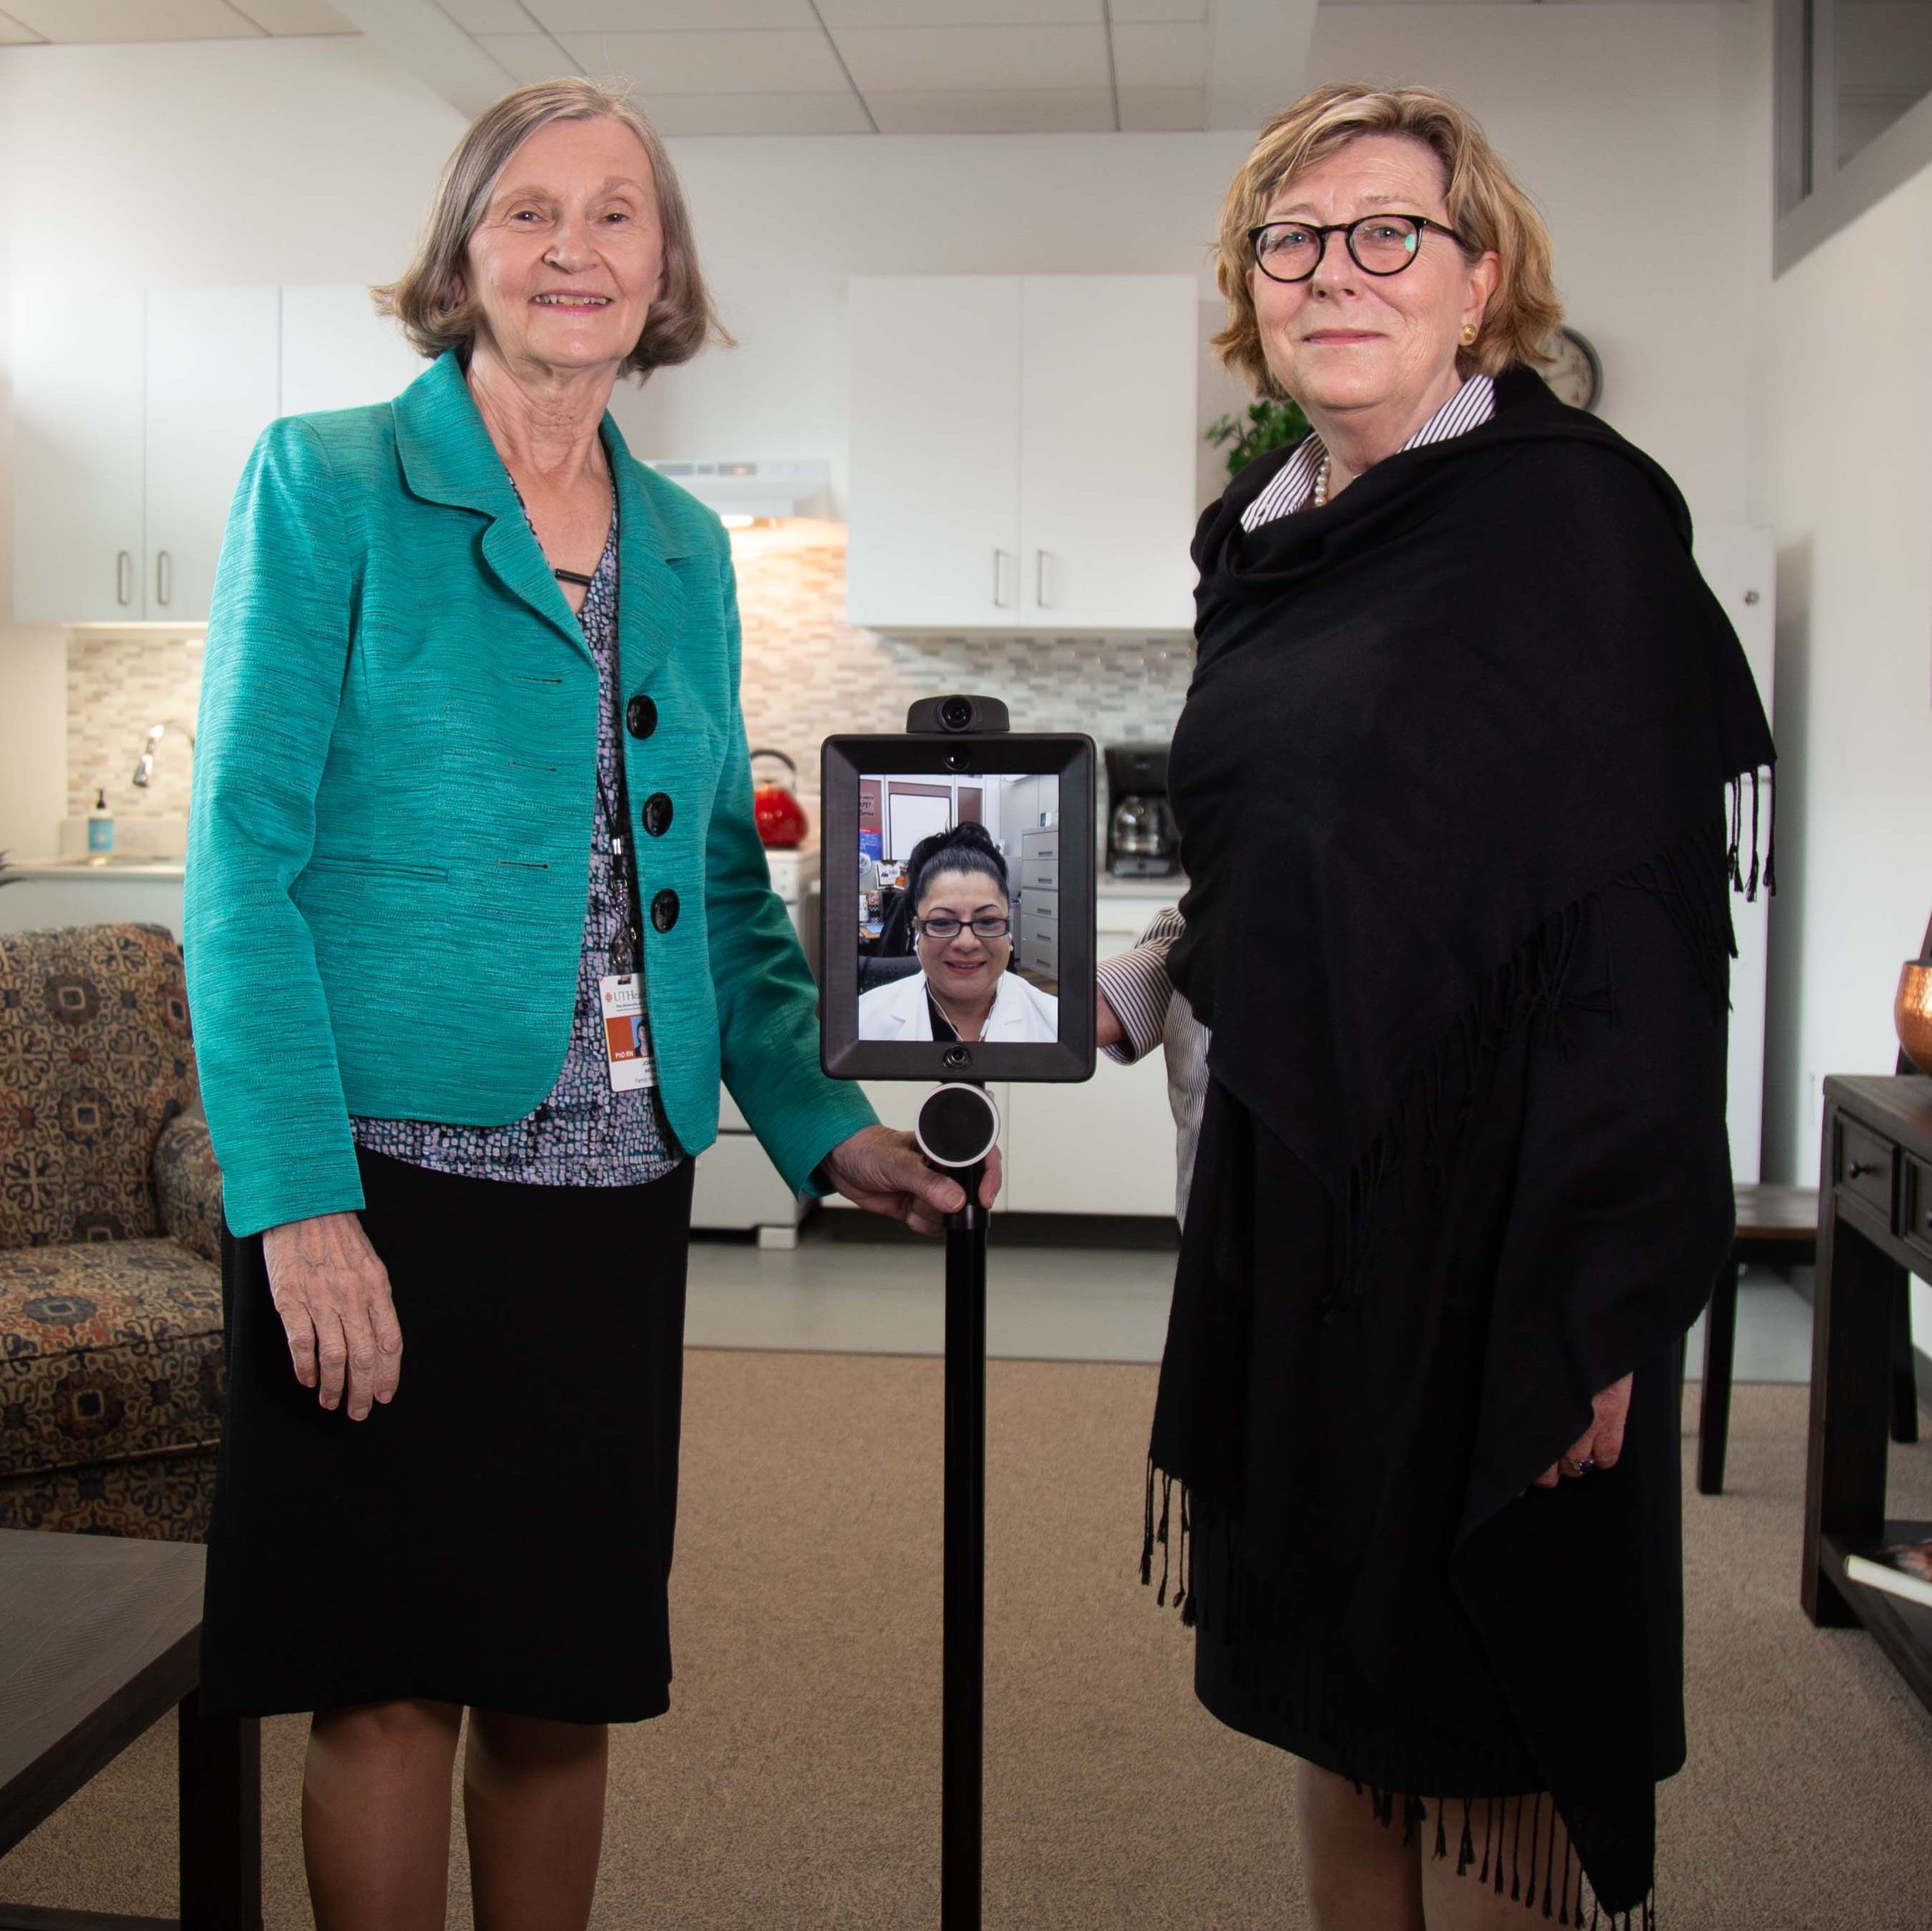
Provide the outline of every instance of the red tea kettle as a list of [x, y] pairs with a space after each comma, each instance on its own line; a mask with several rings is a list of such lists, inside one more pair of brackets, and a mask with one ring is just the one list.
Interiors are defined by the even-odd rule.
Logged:
[[790, 775], [788, 780], [756, 782], [753, 801], [755, 824], [763, 845], [770, 848], [791, 848], [802, 844], [807, 835], [809, 821], [794, 791], [798, 769], [788, 754], [773, 749], [750, 751], [749, 759], [776, 758], [783, 763]]

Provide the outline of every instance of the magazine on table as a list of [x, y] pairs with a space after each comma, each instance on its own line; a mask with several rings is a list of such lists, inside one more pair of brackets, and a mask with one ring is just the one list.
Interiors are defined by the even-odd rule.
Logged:
[[1845, 1570], [1849, 1579], [1886, 1591], [1932, 1609], [1932, 1540], [1894, 1545], [1870, 1558], [1850, 1555], [1845, 1559]]

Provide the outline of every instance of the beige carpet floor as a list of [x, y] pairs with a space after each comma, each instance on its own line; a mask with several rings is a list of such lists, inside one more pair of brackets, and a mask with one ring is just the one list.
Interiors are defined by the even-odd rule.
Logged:
[[[712, 1352], [689, 1356], [683, 1514], [674, 1607], [680, 1677], [670, 1716], [619, 1733], [597, 1927], [685, 1931], [920, 1927], [936, 1924], [940, 1365], [930, 1360]], [[1283, 1759], [1216, 1726], [1190, 1696], [1190, 1640], [1136, 1583], [1142, 1474], [1154, 1373], [1142, 1367], [996, 1362], [991, 1368], [986, 1924], [1000, 1931], [1294, 1931], [1304, 1924]], [[1932, 1723], [1864, 1635], [1813, 1630], [1796, 1603], [1805, 1390], [1760, 1386], [1738, 1390], [1727, 1495], [1688, 1500], [1690, 1765], [1663, 1797], [1660, 1898], [1664, 1931], [1916, 1931], [1932, 1922]], [[123, 1912], [172, 1910], [171, 1733], [163, 1726], [0, 1863], [0, 1898]], [[295, 1819], [303, 1724], [291, 1718], [264, 1727], [266, 1909], [272, 1931], [308, 1926]], [[1894, 1507], [1932, 1516], [1932, 1445], [1894, 1452]], [[450, 1922], [468, 1921], [459, 1849]]]

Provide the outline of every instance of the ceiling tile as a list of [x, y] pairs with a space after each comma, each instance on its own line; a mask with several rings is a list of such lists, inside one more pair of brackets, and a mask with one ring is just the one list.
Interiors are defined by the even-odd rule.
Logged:
[[666, 136], [868, 133], [873, 126], [857, 96], [848, 89], [843, 92], [638, 96], [639, 103], [654, 126]]
[[1201, 87], [1131, 87], [1124, 85], [1118, 90], [1120, 128], [1124, 131], [1197, 131], [1206, 127], [1205, 89]]
[[524, 84], [575, 75], [582, 70], [550, 35], [525, 32], [513, 34], [478, 33], [472, 37], [518, 83]]
[[1208, 16], [1208, 0], [1110, 0], [1108, 10], [1113, 25], [1175, 22], [1205, 22]]
[[882, 133], [1074, 132], [1112, 131], [1115, 125], [1112, 91], [1104, 88], [944, 89], [868, 92], [866, 100]]
[[351, 34], [360, 30], [324, 0], [229, 0], [233, 8], [268, 34], [277, 37]]
[[434, 0], [436, 5], [470, 34], [530, 34], [542, 23], [532, 21], [532, 11], [518, 0]]
[[1110, 88], [1105, 29], [1099, 25], [841, 28], [834, 37], [861, 92], [985, 88], [1004, 90]]
[[[526, 13], [551, 31], [598, 34], [664, 31], [814, 28], [820, 24], [811, 0], [521, 0]], [[454, 12], [452, 0], [440, 0]]]
[[825, 35], [818, 31], [781, 31], [556, 35], [568, 52], [592, 75], [625, 74], [645, 94], [656, 94], [749, 92], [848, 91], [850, 83]]
[[40, 43], [44, 37], [5, 13], [0, 13], [0, 45]]
[[1116, 25], [1112, 30], [1115, 76], [1119, 88], [1202, 87], [1205, 82], [1208, 34], [1203, 26], [1186, 24]]
[[953, 25], [1100, 25], [1106, 19], [1106, 0], [818, 0], [818, 13], [830, 28], [907, 28]]
[[262, 31], [220, 0], [8, 0], [7, 12], [22, 25], [52, 41], [61, 43], [101, 42], [134, 43], [184, 40], [258, 37]]

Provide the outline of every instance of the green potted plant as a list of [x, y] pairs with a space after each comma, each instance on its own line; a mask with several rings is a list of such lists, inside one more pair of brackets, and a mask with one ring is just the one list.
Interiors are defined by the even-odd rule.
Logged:
[[1309, 433], [1310, 424], [1300, 406], [1292, 400], [1262, 398], [1249, 405], [1244, 421], [1226, 414], [1208, 427], [1203, 439], [1214, 447], [1232, 442], [1227, 460], [1228, 473], [1232, 479], [1254, 458], [1274, 450], [1294, 446]]

